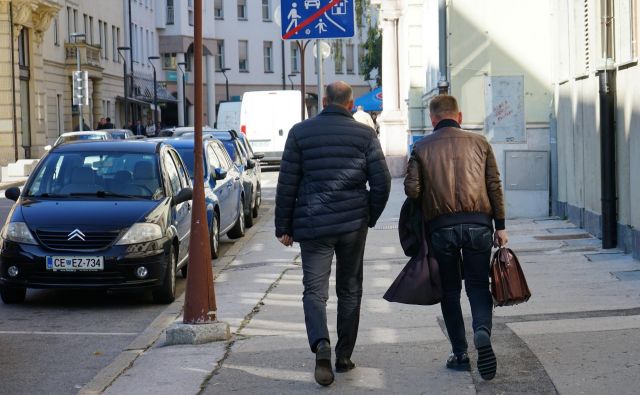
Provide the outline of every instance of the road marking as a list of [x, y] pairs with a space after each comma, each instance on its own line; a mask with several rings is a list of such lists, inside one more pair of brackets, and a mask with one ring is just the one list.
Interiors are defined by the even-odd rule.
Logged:
[[54, 335], [63, 336], [70, 335], [93, 336], [135, 336], [139, 333], [113, 332], [60, 332], [38, 331], [0, 331], [0, 335], [6, 334], [13, 335]]

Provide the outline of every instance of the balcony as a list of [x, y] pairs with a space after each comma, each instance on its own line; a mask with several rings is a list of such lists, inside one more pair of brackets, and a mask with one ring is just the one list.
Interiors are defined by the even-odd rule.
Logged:
[[81, 67], [86, 69], [87, 67], [101, 70], [101, 50], [100, 46], [91, 45], [84, 42], [79, 42], [77, 43], [65, 43], [65, 64], [68, 66], [76, 66], [77, 62], [76, 54], [76, 50], [79, 50]]

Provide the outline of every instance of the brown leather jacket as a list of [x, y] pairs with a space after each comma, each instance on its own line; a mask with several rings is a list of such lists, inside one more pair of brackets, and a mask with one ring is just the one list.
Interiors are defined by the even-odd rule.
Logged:
[[424, 217], [430, 224], [430, 230], [462, 223], [473, 223], [484, 224], [491, 227], [494, 220], [496, 229], [504, 229], [505, 212], [503, 193], [499, 172], [491, 146], [484, 136], [460, 129], [458, 124], [452, 120], [443, 120], [436, 127], [433, 133], [426, 136], [415, 144], [408, 166], [408, 171], [404, 183], [406, 195], [411, 198], [421, 198]]

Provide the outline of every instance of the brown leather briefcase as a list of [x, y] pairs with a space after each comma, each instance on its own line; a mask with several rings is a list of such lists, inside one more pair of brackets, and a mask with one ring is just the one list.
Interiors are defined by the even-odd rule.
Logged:
[[521, 266], [514, 252], [510, 249], [505, 247], [500, 247], [493, 255], [490, 268], [491, 282], [491, 290], [494, 306], [506, 306], [518, 304], [528, 301], [531, 296], [531, 293], [529, 288]]

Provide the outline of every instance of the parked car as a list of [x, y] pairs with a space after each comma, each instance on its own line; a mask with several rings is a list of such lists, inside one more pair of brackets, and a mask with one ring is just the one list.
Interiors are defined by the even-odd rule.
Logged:
[[[234, 164], [241, 171], [245, 198], [244, 204], [245, 222], [247, 227], [253, 226], [254, 220], [258, 215], [261, 202], [261, 170], [260, 161], [265, 155], [261, 153], [254, 153], [251, 148], [250, 144], [245, 136], [233, 130], [217, 130], [213, 131], [204, 131], [203, 135], [215, 138], [221, 141]], [[186, 133], [181, 136], [184, 138], [192, 138], [193, 133]]]
[[108, 133], [109, 137], [109, 139], [123, 139], [121, 140], [133, 139], [144, 138], [144, 136], [136, 136], [131, 130], [127, 129], [102, 129], [101, 131]]
[[19, 303], [25, 300], [26, 288], [65, 288], [86, 289], [151, 288], [155, 303], [171, 303], [175, 297], [175, 271], [188, 264], [190, 232], [192, 185], [186, 168], [176, 149], [162, 142], [136, 141], [92, 141], [63, 144], [53, 148], [38, 164], [27, 181], [22, 192], [17, 188], [10, 188], [5, 193], [7, 198], [15, 201], [0, 235], [0, 296], [5, 303]]
[[56, 140], [53, 145], [48, 145], [43, 148], [48, 151], [57, 146], [64, 143], [81, 140], [107, 140], [111, 138], [108, 132], [101, 130], [99, 131], [87, 131], [67, 132], [60, 135]]
[[[162, 129], [160, 133], [159, 137], [179, 137], [185, 134], [194, 133], [194, 126], [185, 126], [183, 127], [175, 127]], [[203, 127], [203, 131], [213, 131], [214, 129], [207, 126]]]
[[241, 102], [237, 101], [232, 101], [230, 102], [224, 102], [220, 103], [217, 113], [217, 117], [216, 121], [215, 128], [221, 130], [233, 130], [240, 131], [240, 118]]
[[[206, 209], [210, 233], [210, 242], [211, 254], [213, 258], [219, 257], [219, 237], [226, 234], [231, 239], [239, 238], [245, 235], [245, 217], [241, 215], [244, 211], [244, 193], [241, 180], [241, 174], [232, 161], [220, 141], [210, 138], [203, 138], [204, 179], [200, 181], [204, 183]], [[166, 139], [166, 143], [172, 145], [179, 153], [184, 161], [190, 176], [194, 183], [199, 181], [193, 179], [194, 175], [194, 144], [193, 137], [187, 138]]]

